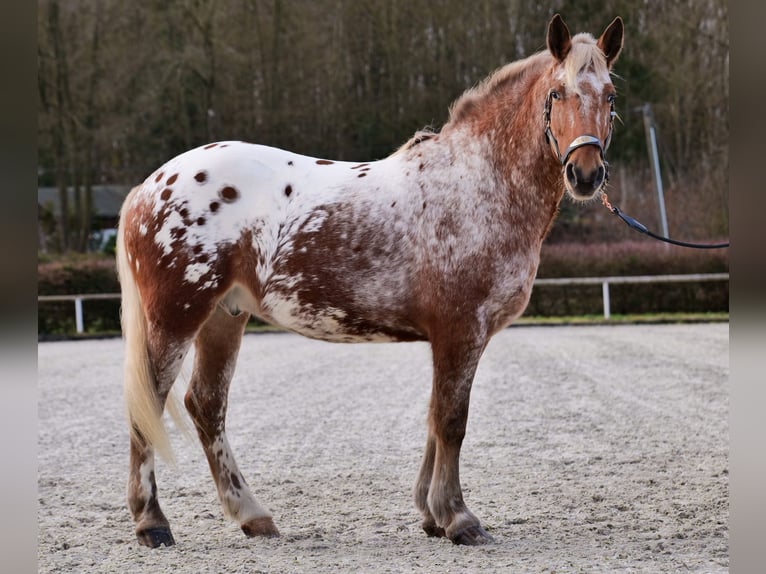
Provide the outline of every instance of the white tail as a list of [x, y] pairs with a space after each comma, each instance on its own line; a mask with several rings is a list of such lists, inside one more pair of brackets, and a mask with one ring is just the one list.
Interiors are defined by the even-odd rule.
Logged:
[[[134, 188], [125, 200], [121, 214], [116, 247], [117, 259], [117, 267], [121, 288], [121, 320], [123, 337], [125, 342], [124, 386], [124, 399], [132, 438], [142, 437], [165, 460], [172, 463], [174, 459], [167, 432], [162, 421], [162, 409], [156, 391], [155, 377], [149, 358], [147, 339], [147, 323], [142, 305], [140, 294], [131, 269], [125, 244], [125, 227], [122, 218], [125, 208], [138, 188]], [[179, 420], [178, 411], [171, 399], [168, 403], [168, 408], [173, 418]]]

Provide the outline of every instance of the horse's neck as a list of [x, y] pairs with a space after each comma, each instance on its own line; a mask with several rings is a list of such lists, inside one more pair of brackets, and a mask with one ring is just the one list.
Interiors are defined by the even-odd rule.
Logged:
[[523, 90], [524, 96], [520, 96], [510, 109], [514, 110], [512, 121], [498, 120], [498, 128], [493, 133], [493, 147], [496, 163], [506, 186], [512, 202], [526, 205], [531, 224], [533, 222], [540, 241], [545, 237], [558, 210], [558, 206], [564, 192], [564, 185], [561, 167], [553, 156], [544, 136], [543, 110], [545, 95], [534, 84], [527, 90]]
[[534, 238], [536, 242], [541, 241], [547, 233], [554, 218], [564, 191], [563, 177], [560, 166], [553, 156], [545, 141], [542, 114], [544, 95], [537, 94], [533, 86], [528, 90], [517, 90], [518, 96], [514, 102], [509, 96], [489, 98], [481, 104], [484, 109], [459, 125], [446, 125], [441, 137], [460, 139], [470, 137], [483, 142], [479, 147], [483, 149], [488, 163], [496, 174], [498, 192], [508, 198], [508, 217], [512, 219], [512, 224], [523, 223], [524, 234]]

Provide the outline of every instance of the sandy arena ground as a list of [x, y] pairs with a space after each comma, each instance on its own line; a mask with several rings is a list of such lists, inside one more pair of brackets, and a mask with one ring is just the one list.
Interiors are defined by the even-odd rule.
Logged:
[[[39, 344], [38, 556], [40, 572], [189, 572], [286, 572], [546, 572], [728, 572], [728, 324], [554, 327], [513, 327], [496, 336], [485, 353], [475, 381], [460, 470], [466, 501], [497, 541], [485, 547], [461, 547], [423, 534], [411, 492], [420, 463], [430, 382], [430, 351], [426, 344], [333, 345], [286, 334], [246, 335], [230, 396], [228, 434], [241, 469], [260, 501], [271, 509], [282, 537], [274, 540], [248, 539], [223, 517], [201, 448], [170, 427], [178, 466], [157, 463], [159, 496], [178, 544], [153, 551], [137, 544], [124, 499], [128, 446], [121, 396], [121, 339]], [[176, 386], [183, 391], [187, 380], [181, 377]]]

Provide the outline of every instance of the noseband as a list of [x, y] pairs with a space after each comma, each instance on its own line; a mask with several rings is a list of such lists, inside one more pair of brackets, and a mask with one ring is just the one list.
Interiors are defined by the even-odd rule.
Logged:
[[599, 138], [592, 135], [581, 135], [574, 139], [562, 155], [556, 138], [553, 134], [551, 128], [551, 112], [553, 101], [559, 97], [556, 91], [551, 90], [546, 98], [543, 115], [545, 124], [545, 134], [546, 140], [552, 147], [556, 155], [562, 166], [565, 165], [572, 152], [581, 147], [588, 145], [593, 145], [599, 148], [601, 158], [604, 164], [605, 170], [605, 174], [604, 185], [608, 180], [608, 164], [605, 159], [605, 154], [610, 144], [616, 113], [614, 109], [614, 102], [610, 100], [610, 116], [609, 131], [603, 145]]

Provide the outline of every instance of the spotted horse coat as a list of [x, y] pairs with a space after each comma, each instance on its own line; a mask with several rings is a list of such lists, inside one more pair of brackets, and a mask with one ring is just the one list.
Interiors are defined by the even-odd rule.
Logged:
[[229, 447], [225, 427], [228, 391], [245, 324], [250, 314], [308, 337], [337, 342], [425, 340], [431, 344], [434, 370], [428, 436], [415, 496], [426, 533], [464, 544], [486, 543], [492, 539], [464, 503], [458, 475], [458, 459], [465, 430], [471, 385], [478, 361], [491, 336], [521, 314], [528, 301], [539, 260], [540, 248], [565, 189], [576, 200], [596, 196], [606, 181], [605, 144], [611, 137], [614, 90], [608, 73], [622, 46], [623, 21], [615, 19], [597, 41], [587, 33], [572, 37], [558, 15], [548, 25], [548, 50], [504, 67], [456, 101], [440, 133], [420, 133], [386, 159], [364, 163], [331, 161], [246, 142], [224, 141], [198, 147], [166, 162], [128, 195], [122, 210], [118, 239], [118, 268], [122, 287], [123, 331], [126, 341], [125, 396], [131, 431], [128, 501], [139, 541], [149, 546], [175, 543], [167, 520], [158, 503], [153, 453], [172, 457], [160, 416], [184, 358], [193, 343], [196, 349], [194, 371], [184, 400], [202, 444], [226, 515], [237, 521], [247, 535], [279, 535], [270, 512], [254, 499]]

